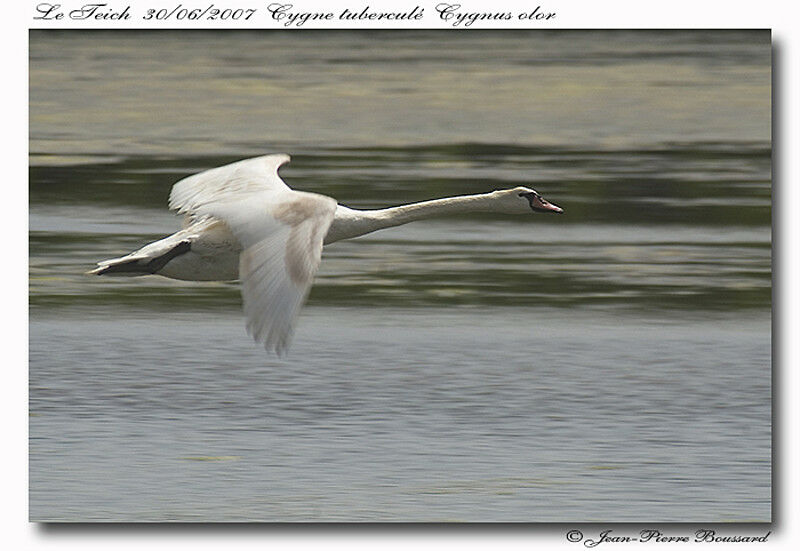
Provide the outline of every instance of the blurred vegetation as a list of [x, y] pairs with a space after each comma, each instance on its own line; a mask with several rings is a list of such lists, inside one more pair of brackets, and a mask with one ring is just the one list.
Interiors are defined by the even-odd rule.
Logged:
[[[564, 207], [568, 215], [547, 223], [568, 224], [604, 223], [623, 224], [677, 224], [754, 226], [771, 224], [771, 147], [762, 143], [665, 144], [662, 148], [631, 150], [584, 150], [564, 148], [467, 143], [418, 147], [338, 149], [293, 155], [293, 162], [280, 170], [289, 187], [329, 195], [354, 208], [375, 208], [452, 195], [483, 192], [522, 185], [535, 187], [552, 201]], [[185, 175], [240, 159], [234, 156], [163, 158], [142, 156], [62, 166], [38, 165], [34, 154], [30, 171], [30, 204], [88, 204], [165, 209], [171, 186]], [[503, 218], [483, 214], [481, 218]]]
[[[314, 150], [297, 155], [280, 173], [291, 187], [327, 194], [354, 208], [374, 208], [450, 195], [481, 192], [520, 185], [533, 186], [567, 211], [563, 216], [508, 217], [500, 215], [464, 215], [411, 239], [396, 230], [326, 249], [323, 266], [310, 296], [310, 304], [345, 306], [360, 305], [411, 307], [437, 304], [456, 306], [594, 307], [636, 309], [719, 311], [769, 307], [771, 300], [771, 219], [770, 148], [756, 143], [669, 144], [659, 148], [609, 151], [467, 143], [421, 147]], [[170, 186], [185, 175], [237, 160], [234, 156], [163, 157], [137, 156], [52, 165], [33, 162], [29, 172], [31, 213], [60, 212], [47, 228], [31, 229], [31, 308], [116, 306], [139, 309], [240, 308], [238, 284], [177, 282], [155, 277], [95, 280], [82, 275], [98, 260], [125, 253], [173, 231], [179, 222], [166, 211]], [[458, 223], [478, 232], [462, 236], [447, 229]], [[594, 235], [603, 227], [609, 238], [599, 239]]]

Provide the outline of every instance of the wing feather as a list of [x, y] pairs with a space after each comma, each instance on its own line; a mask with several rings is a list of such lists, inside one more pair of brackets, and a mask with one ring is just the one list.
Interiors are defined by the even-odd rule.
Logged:
[[[295, 321], [308, 294], [320, 261], [323, 239], [333, 219], [336, 202], [330, 198], [297, 192], [286, 192], [289, 196], [280, 201], [270, 214], [264, 209], [257, 219], [250, 214], [242, 214], [255, 205], [267, 206], [258, 201], [248, 201], [247, 205], [240, 204], [237, 215], [221, 216], [230, 226], [245, 248], [240, 255], [240, 275], [244, 308], [248, 331], [256, 341], [264, 344], [265, 348], [283, 355], [288, 348]], [[275, 215], [275, 211], [301, 201], [308, 216], [299, 220], [287, 220]]]
[[206, 171], [183, 179], [173, 186], [170, 197], [170, 208], [193, 217], [211, 217], [224, 221], [242, 246], [239, 261], [239, 273], [242, 286], [243, 305], [248, 332], [258, 342], [282, 355], [287, 351], [296, 319], [309, 291], [320, 262], [324, 238], [334, 217], [337, 201], [327, 196], [290, 190], [277, 175], [278, 168], [290, 159], [288, 155], [278, 154], [248, 159]]
[[288, 190], [282, 193], [266, 192], [251, 194], [246, 199], [221, 201], [206, 204], [197, 209], [197, 215], [208, 215], [225, 221], [242, 246], [239, 263], [239, 274], [242, 286], [243, 305], [249, 334], [258, 342], [282, 356], [287, 351], [299, 311], [307, 296], [320, 262], [323, 240], [334, 217], [337, 202], [330, 197]]
[[278, 175], [278, 168], [291, 160], [288, 154], [273, 154], [239, 161], [221, 167], [217, 167], [185, 178], [173, 185], [169, 200], [169, 207], [179, 213], [195, 214], [198, 208], [228, 198], [269, 191], [285, 191], [290, 190]]

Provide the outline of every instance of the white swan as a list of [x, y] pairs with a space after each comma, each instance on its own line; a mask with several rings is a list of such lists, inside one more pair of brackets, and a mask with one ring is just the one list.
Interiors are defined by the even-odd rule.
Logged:
[[241, 280], [243, 300], [248, 332], [268, 350], [274, 349], [280, 356], [287, 350], [296, 316], [309, 291], [320, 260], [323, 245], [429, 217], [466, 212], [495, 212], [517, 214], [536, 212], [561, 213], [563, 209], [543, 199], [534, 189], [520, 187], [483, 194], [453, 197], [376, 210], [355, 210], [340, 205], [330, 197], [290, 189], [278, 176], [278, 168], [291, 159], [287, 154], [274, 154], [240, 161], [190, 176], [174, 184], [170, 195], [169, 207], [186, 216], [181, 230], [123, 257], [102, 261], [89, 274], [129, 276], [152, 274], [183, 280]]

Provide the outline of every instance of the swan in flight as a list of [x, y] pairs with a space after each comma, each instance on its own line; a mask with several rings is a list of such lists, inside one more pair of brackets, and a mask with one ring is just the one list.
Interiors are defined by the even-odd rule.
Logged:
[[418, 220], [442, 215], [473, 212], [522, 213], [563, 213], [561, 208], [547, 201], [534, 189], [519, 187], [482, 194], [452, 197], [375, 210], [356, 210], [340, 205], [332, 198], [318, 194], [292, 190], [278, 176], [278, 168], [290, 160], [287, 154], [274, 154], [239, 161], [190, 176], [177, 182], [171, 190], [168, 207], [186, 216], [180, 231], [122, 257], [102, 261], [89, 274], [117, 276], [159, 275], [174, 279], [200, 281], [241, 280], [244, 311], [248, 332], [267, 349], [282, 355], [287, 351], [296, 318], [307, 295], [320, 262], [323, 245]]

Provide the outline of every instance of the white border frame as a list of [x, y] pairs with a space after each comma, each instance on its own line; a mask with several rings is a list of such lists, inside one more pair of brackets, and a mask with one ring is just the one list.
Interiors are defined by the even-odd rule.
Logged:
[[[10, 237], [4, 244], [4, 280], [9, 307], [5, 309], [8, 357], [4, 371], [8, 379], [3, 386], [3, 416], [12, 445], [4, 453], [3, 540], [14, 549], [141, 549], [143, 545], [157, 549], [255, 549], [297, 547], [406, 550], [409, 546], [431, 548], [453, 543], [464, 549], [483, 549], [488, 545], [528, 551], [536, 544], [561, 544], [577, 550], [581, 545], [566, 542], [565, 535], [571, 525], [472, 527], [379, 526], [348, 527], [192, 526], [179, 528], [170, 526], [49, 528], [28, 523], [27, 450], [27, 359], [28, 355], [27, 314], [27, 215], [28, 91], [28, 28], [285, 28], [270, 22], [201, 24], [197, 21], [172, 21], [147, 25], [146, 21], [34, 21], [38, 0], [11, 3], [0, 12], [3, 22], [2, 68], [12, 78], [5, 80], [3, 141], [8, 170], [3, 183], [12, 197], [2, 221], [3, 234]], [[798, 445], [800, 410], [800, 352], [798, 348], [798, 231], [800, 216], [794, 215], [800, 194], [798, 100], [800, 96], [799, 33], [790, 1], [764, 0], [760, 2], [684, 0], [660, 2], [609, 0], [550, 0], [485, 2], [462, 0], [464, 11], [520, 11], [539, 6], [558, 15], [549, 22], [532, 24], [520, 21], [477, 23], [469, 28], [709, 28], [772, 28], [773, 38], [773, 252], [774, 278], [773, 376], [774, 418], [773, 523], [768, 548], [784, 548], [800, 541], [800, 494]], [[454, 28], [449, 23], [438, 20], [433, 9], [439, 0], [332, 2], [288, 0], [304, 11], [339, 11], [344, 7], [369, 5], [376, 11], [406, 11], [415, 5], [426, 7], [423, 21], [405, 24], [318, 22], [300, 28]], [[152, 0], [106, 1], [110, 7], [130, 5], [131, 13], [143, 13], [142, 9], [188, 5], [265, 9], [269, 2], [217, 0]], [[764, 532], [764, 526], [731, 525], [728, 534]], [[643, 525], [610, 525], [619, 535], [635, 535]], [[689, 525], [665, 525], [666, 533], [692, 533]], [[87, 3], [80, 0], [52, 0], [69, 8]], [[715, 544], [714, 548], [741, 548], [747, 544]], [[704, 544], [680, 544], [680, 549], [708, 547]], [[625, 544], [603, 544], [603, 549], [623, 548]], [[587, 527], [585, 533], [598, 533], [602, 527]]]

